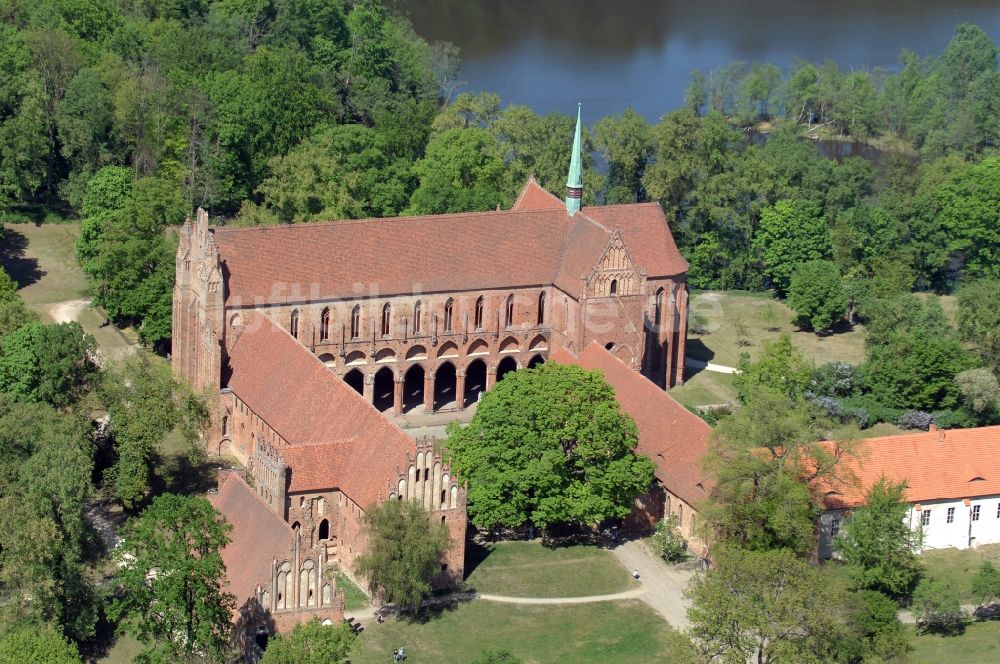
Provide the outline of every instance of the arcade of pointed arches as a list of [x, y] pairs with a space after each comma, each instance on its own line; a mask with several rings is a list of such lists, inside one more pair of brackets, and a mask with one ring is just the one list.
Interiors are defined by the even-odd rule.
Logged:
[[[466, 345], [464, 354], [455, 342], [449, 341], [430, 351], [423, 344], [413, 344], [401, 358], [391, 349], [381, 349], [371, 356], [357, 350], [344, 357], [342, 379], [381, 411], [394, 411], [397, 415], [419, 409], [426, 413], [443, 411], [462, 410], [478, 402], [482, 395], [509, 373], [524, 368], [532, 368], [546, 362], [550, 343], [544, 334], [539, 334], [525, 343], [514, 336], [505, 337], [496, 345], [497, 351], [493, 354], [487, 341], [477, 338]], [[329, 352], [318, 356], [331, 370], [335, 370], [336, 358]]]

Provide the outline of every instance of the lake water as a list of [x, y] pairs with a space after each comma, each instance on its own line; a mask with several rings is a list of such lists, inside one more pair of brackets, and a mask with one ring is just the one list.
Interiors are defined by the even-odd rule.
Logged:
[[844, 67], [897, 67], [899, 53], [904, 47], [923, 55], [937, 55], [947, 44], [957, 23], [975, 22], [1000, 44], [1000, 0], [755, 0], [397, 0], [409, 13], [417, 32], [430, 41], [447, 39], [462, 48], [464, 91], [489, 90], [501, 95], [505, 103], [524, 104], [541, 113], [556, 111], [572, 114], [578, 101], [583, 103], [587, 125], [606, 114], [619, 113], [630, 105], [651, 121], [681, 105], [691, 69], [709, 70], [735, 60], [772, 63], [788, 68], [796, 57], [818, 62], [830, 58]]

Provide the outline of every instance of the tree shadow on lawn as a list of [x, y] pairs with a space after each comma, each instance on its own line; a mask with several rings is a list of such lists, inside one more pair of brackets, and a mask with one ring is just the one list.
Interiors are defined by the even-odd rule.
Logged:
[[217, 483], [218, 471], [225, 465], [221, 460], [200, 458], [195, 454], [187, 454], [183, 452], [167, 456], [160, 456], [155, 463], [155, 471], [152, 475], [150, 485], [154, 496], [169, 492], [183, 495], [202, 494], [215, 487]]
[[28, 245], [27, 237], [7, 226], [0, 242], [0, 263], [8, 274], [17, 282], [19, 287], [23, 288], [39, 281], [46, 273], [39, 268], [38, 259], [26, 257], [25, 253]]
[[845, 319], [842, 319], [826, 330], [817, 331], [796, 325], [796, 330], [801, 333], [808, 334], [814, 334], [819, 338], [825, 339], [834, 337], [842, 334], [846, 334], [854, 331], [855, 326]]
[[475, 599], [476, 594], [475, 590], [467, 590], [459, 591], [449, 590], [424, 601], [416, 612], [409, 612], [399, 615], [399, 620], [404, 620], [412, 624], [425, 624], [437, 619], [446, 613], [454, 612], [462, 604], [469, 603]]

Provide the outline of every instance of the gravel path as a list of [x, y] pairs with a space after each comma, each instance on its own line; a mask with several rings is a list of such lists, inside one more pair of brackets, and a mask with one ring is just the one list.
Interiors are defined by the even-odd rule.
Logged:
[[478, 594], [477, 599], [496, 602], [515, 604], [538, 605], [554, 605], [579, 604], [640, 598], [646, 593], [646, 588], [636, 588], [617, 593], [604, 595], [571, 597], [521, 597], [487, 594]]
[[81, 312], [91, 304], [91, 300], [89, 299], [79, 299], [56, 303], [50, 307], [49, 312], [54, 322], [58, 324], [77, 321]]
[[615, 548], [612, 552], [616, 559], [629, 571], [636, 570], [640, 573], [640, 581], [645, 592], [638, 596], [659, 613], [666, 621], [679, 630], [685, 630], [690, 624], [687, 619], [686, 614], [689, 603], [682, 595], [695, 571], [668, 565], [653, 554], [641, 540], [627, 542]]

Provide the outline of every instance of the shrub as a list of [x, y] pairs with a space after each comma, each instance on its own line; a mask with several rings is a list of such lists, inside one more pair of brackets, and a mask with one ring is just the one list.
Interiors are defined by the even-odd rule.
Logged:
[[897, 422], [898, 426], [904, 429], [920, 429], [926, 431], [934, 421], [932, 414], [922, 411], [916, 410], [912, 410], [904, 413], [900, 416]]
[[810, 374], [810, 383], [811, 391], [820, 396], [846, 397], [855, 393], [860, 383], [860, 378], [856, 367], [846, 362], [830, 362], [813, 369]]
[[675, 563], [683, 561], [687, 556], [687, 544], [681, 533], [677, 516], [671, 514], [658, 523], [652, 541], [655, 553], [668, 562]]
[[916, 618], [919, 631], [923, 633], [935, 633], [953, 635], [963, 633], [967, 619], [961, 608], [958, 592], [951, 584], [945, 581], [926, 577], [919, 582], [913, 595], [913, 611]]

